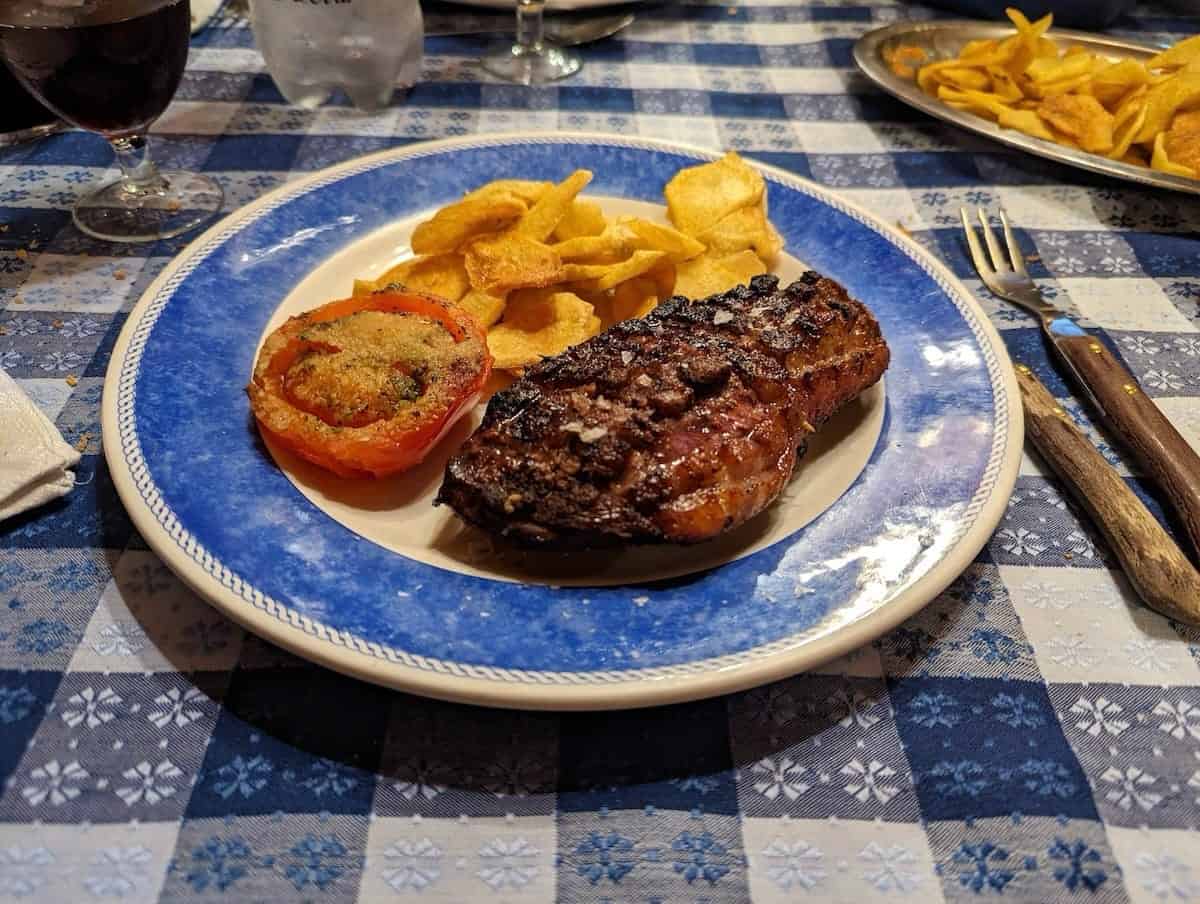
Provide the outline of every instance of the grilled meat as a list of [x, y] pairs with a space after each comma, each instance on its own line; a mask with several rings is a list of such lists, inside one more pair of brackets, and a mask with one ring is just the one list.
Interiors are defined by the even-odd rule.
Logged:
[[727, 293], [692, 302], [678, 296], [658, 306], [648, 317], [621, 322], [599, 335], [529, 369], [525, 376], [491, 399], [480, 427], [450, 461], [438, 498], [472, 524], [526, 546], [579, 548], [641, 543], [696, 543], [742, 524], [768, 506], [786, 485], [808, 434], [881, 377], [890, 357], [875, 318], [837, 283], [811, 271], [783, 290], [774, 276], [761, 276]]

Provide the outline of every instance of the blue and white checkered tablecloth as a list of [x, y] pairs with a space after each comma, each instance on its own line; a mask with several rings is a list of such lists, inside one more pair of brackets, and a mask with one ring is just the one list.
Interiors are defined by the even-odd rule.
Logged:
[[[776, 901], [1200, 901], [1200, 636], [1140, 607], [1097, 534], [1034, 455], [1027, 456], [1004, 522], [968, 571], [922, 613], [880, 641], [819, 671], [747, 693], [654, 711], [562, 716], [482, 710], [417, 699], [356, 683], [302, 662], [246, 634], [188, 592], [144, 545], [116, 497], [99, 448], [98, 403], [112, 344], [136, 298], [186, 240], [122, 247], [90, 241], [71, 226], [69, 208], [77, 194], [115, 173], [102, 140], [76, 131], [0, 152], [0, 363], [86, 453], [68, 499], [0, 527], [0, 901], [72, 902], [111, 897], [127, 901], [772, 902]], [[335, 106], [308, 113], [283, 104], [242, 21], [222, 20], [196, 37], [181, 91], [156, 127], [158, 160], [215, 174], [232, 209], [301, 173], [378, 149], [437, 137], [501, 130], [587, 129], [670, 138], [738, 150], [835, 187], [934, 249], [978, 294], [1015, 356], [1031, 364], [1066, 407], [1088, 423], [1028, 318], [991, 300], [972, 277], [954, 223], [960, 204], [1004, 206], [1023, 230], [1042, 288], [1095, 323], [1186, 436], [1200, 442], [1200, 200], [1132, 187], [1022, 156], [930, 120], [873, 90], [851, 67], [850, 45], [866, 29], [917, 12], [894, 4], [759, 1], [638, 8], [638, 22], [618, 38], [585, 49], [584, 71], [561, 85], [526, 90], [481, 78], [477, 39], [430, 39], [423, 80], [408, 99], [369, 119]], [[1146, 7], [1122, 28], [1149, 39], [1200, 31], [1200, 23]], [[1159, 499], [1111, 440], [1088, 425], [1093, 438], [1155, 512]]]

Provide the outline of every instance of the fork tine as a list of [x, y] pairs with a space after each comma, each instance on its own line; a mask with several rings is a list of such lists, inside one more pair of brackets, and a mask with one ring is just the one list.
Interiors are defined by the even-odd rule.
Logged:
[[1006, 242], [1011, 260], [1011, 264], [1015, 272], [1021, 275], [1028, 276], [1024, 258], [1006, 216], [1005, 212], [1002, 208], [999, 213], [1003, 228]]
[[969, 218], [966, 208], [960, 208], [960, 214], [966, 239], [973, 263], [981, 278], [986, 282], [993, 272], [981, 247]]
[[985, 242], [991, 257], [994, 269], [1001, 272], [1010, 268], [1004, 256], [986, 213], [983, 208], [978, 208], [977, 214], [980, 221]]

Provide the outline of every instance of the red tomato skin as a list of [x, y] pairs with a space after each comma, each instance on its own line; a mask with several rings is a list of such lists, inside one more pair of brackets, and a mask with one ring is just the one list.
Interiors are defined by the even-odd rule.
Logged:
[[[380, 478], [404, 471], [420, 463], [463, 415], [475, 406], [491, 373], [492, 361], [483, 331], [469, 314], [434, 296], [397, 291], [339, 299], [289, 320], [267, 339], [247, 390], [258, 425], [265, 436], [294, 454], [343, 478]], [[301, 352], [315, 345], [300, 341], [299, 334], [314, 323], [332, 321], [363, 310], [414, 313], [440, 322], [458, 343], [471, 339], [482, 345], [481, 365], [471, 378], [458, 387], [449, 406], [428, 412], [414, 425], [407, 417], [402, 424], [395, 419], [330, 431], [323, 421], [291, 404], [283, 385], [288, 369]]]

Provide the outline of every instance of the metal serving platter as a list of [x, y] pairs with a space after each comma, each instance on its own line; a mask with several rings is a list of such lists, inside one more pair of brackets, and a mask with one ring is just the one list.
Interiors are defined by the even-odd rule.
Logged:
[[[1176, 176], [1124, 163], [1003, 128], [985, 118], [955, 109], [924, 93], [916, 83], [892, 73], [884, 58], [885, 52], [899, 45], [920, 47], [926, 51], [931, 61], [953, 57], [970, 40], [1008, 37], [1015, 31], [1008, 23], [989, 23], [970, 20], [902, 21], [867, 33], [854, 46], [854, 58], [861, 71], [879, 87], [908, 104], [932, 116], [1015, 148], [1055, 161], [1132, 182], [1200, 195], [1200, 180]], [[1145, 59], [1159, 52], [1163, 48], [1106, 36], [1055, 28], [1046, 35], [1062, 45], [1077, 45], [1115, 61], [1124, 58]]]

